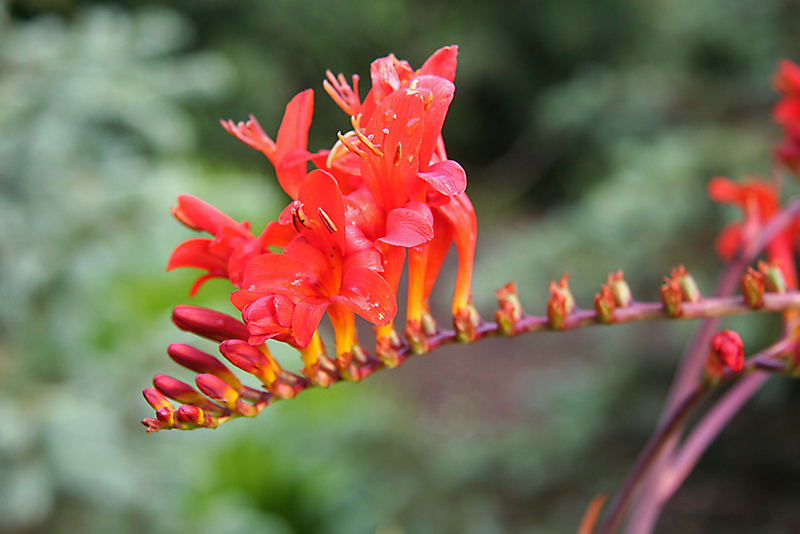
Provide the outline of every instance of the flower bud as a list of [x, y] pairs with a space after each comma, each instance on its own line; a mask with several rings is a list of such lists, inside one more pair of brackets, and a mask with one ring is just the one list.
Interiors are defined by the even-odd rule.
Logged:
[[207, 399], [199, 392], [189, 385], [172, 377], [165, 375], [156, 375], [153, 380], [154, 387], [161, 393], [167, 397], [181, 403], [188, 404], [194, 404], [210, 411], [220, 413], [224, 411], [222, 407], [218, 406]]
[[384, 337], [382, 338], [378, 338], [376, 344], [375, 352], [378, 357], [387, 368], [397, 368], [405, 359], [404, 355], [402, 355], [393, 347], [389, 338]]
[[677, 268], [673, 268], [671, 274], [671, 278], [679, 283], [681, 291], [681, 297], [684, 302], [697, 302], [701, 297], [699, 289], [693, 277], [688, 273], [683, 265], [681, 265]]
[[235, 366], [255, 376], [267, 386], [275, 380], [276, 374], [280, 369], [274, 369], [266, 355], [259, 349], [242, 340], [226, 340], [221, 343], [219, 349], [223, 356]]
[[179, 305], [174, 308], [172, 316], [173, 323], [181, 329], [215, 341], [223, 341], [227, 339], [240, 339], [247, 340], [250, 334], [242, 322], [230, 316], [207, 308], [185, 305]]
[[602, 285], [600, 293], [596, 294], [594, 304], [597, 320], [602, 323], [612, 323], [614, 320], [614, 315], [616, 304], [612, 289], [607, 285]]
[[145, 399], [154, 410], [158, 410], [164, 408], [171, 410], [175, 409], [166, 397], [161, 392], [154, 388], [145, 388], [142, 393]]
[[241, 383], [235, 375], [223, 364], [216, 358], [187, 344], [179, 343], [173, 343], [168, 346], [167, 353], [176, 363], [185, 367], [198, 373], [209, 373], [215, 375], [237, 390], [243, 389]]
[[723, 330], [715, 335], [711, 343], [712, 349], [726, 367], [736, 372], [741, 371], [744, 361], [744, 351], [742, 339], [737, 332], [730, 330]]
[[203, 426], [206, 422], [206, 414], [202, 409], [196, 406], [188, 404], [184, 404], [179, 408], [177, 413], [179, 422], [182, 423], [190, 428], [194, 427]]
[[209, 397], [214, 400], [222, 401], [228, 409], [235, 410], [236, 406], [236, 402], [239, 398], [238, 392], [227, 383], [215, 375], [205, 373], [197, 375], [195, 381], [200, 391]]
[[664, 311], [670, 317], [678, 317], [682, 311], [682, 292], [680, 283], [676, 280], [665, 277], [665, 282], [661, 287], [661, 298]]
[[748, 306], [755, 309], [760, 308], [763, 304], [763, 297], [765, 289], [765, 276], [760, 272], [755, 270], [749, 266], [747, 272], [742, 276], [741, 283], [742, 294]]
[[159, 421], [166, 427], [173, 427], [175, 420], [175, 410], [170, 409], [166, 408], [161, 408], [156, 411], [156, 416]]
[[552, 328], [559, 330], [564, 328], [566, 320], [570, 313], [574, 310], [575, 302], [568, 286], [568, 274], [564, 273], [562, 277], [558, 283], [551, 280], [550, 285], [550, 295], [547, 306], [547, 314], [549, 323]]
[[159, 431], [170, 427], [165, 425], [159, 420], [155, 418], [146, 418], [141, 420], [141, 424], [145, 426], [147, 434], [155, 433]]
[[[429, 349], [427, 337], [424, 333], [420, 320], [411, 319], [407, 321], [404, 333], [405, 336], [408, 341], [410, 349], [413, 354], [422, 354], [427, 353]], [[456, 316], [454, 316], [454, 323], [456, 320]]]
[[712, 338], [711, 345], [711, 349], [706, 362], [706, 378], [713, 382], [717, 381], [722, 375], [726, 368], [734, 372], [738, 372], [742, 370], [744, 362], [744, 353], [743, 344], [739, 334], [731, 330], [724, 330], [719, 332]]
[[517, 321], [522, 317], [523, 313], [521, 303], [518, 297], [515, 283], [509, 282], [502, 288], [496, 291], [496, 295], [499, 307], [495, 312], [496, 321], [501, 332], [505, 335], [512, 335], [516, 326]]
[[786, 293], [786, 283], [782, 272], [777, 262], [773, 260], [769, 262], [759, 261], [758, 264], [758, 269], [764, 277], [764, 283], [766, 291], [778, 293]]
[[480, 325], [481, 319], [477, 311], [471, 303], [469, 303], [461, 308], [453, 317], [453, 323], [457, 336], [457, 340], [462, 343], [470, 343], [476, 340], [476, 328]]
[[156, 412], [156, 418], [158, 421], [158, 428], [151, 429], [151, 426], [143, 421], [143, 424], [148, 427], [148, 432], [152, 433], [164, 428], [170, 428], [174, 426], [176, 410], [165, 396], [155, 388], [147, 388], [143, 391], [143, 395], [148, 403]]
[[607, 285], [610, 286], [617, 307], [626, 307], [630, 305], [632, 301], [632, 295], [629, 286], [623, 277], [623, 271], [620, 270], [615, 273], [609, 273], [607, 280]]

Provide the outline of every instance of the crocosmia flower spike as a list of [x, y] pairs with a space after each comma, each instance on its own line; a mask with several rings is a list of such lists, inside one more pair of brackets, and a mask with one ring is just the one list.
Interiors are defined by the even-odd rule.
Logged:
[[[209, 204], [190, 195], [181, 195], [172, 212], [182, 224], [212, 237], [196, 237], [179, 244], [168, 261], [168, 270], [184, 266], [204, 271], [188, 292], [193, 296], [210, 277], [228, 279], [233, 290], [230, 299], [235, 317], [219, 311], [184, 305], [177, 306], [172, 317], [177, 327], [218, 342], [221, 357], [260, 386], [252, 387], [220, 359], [186, 344], [171, 344], [167, 354], [179, 365], [196, 374], [195, 385], [161, 374], [143, 394], [157, 415], [142, 421], [149, 431], [214, 427], [236, 417], [253, 417], [275, 399], [290, 398], [309, 386], [327, 386], [340, 380], [359, 380], [382, 366], [398, 366], [409, 352], [427, 352], [427, 340], [439, 330], [429, 310], [429, 299], [448, 250], [454, 244], [458, 255], [458, 270], [452, 304], [453, 322], [460, 340], [471, 341], [481, 320], [471, 304], [471, 281], [477, 234], [476, 213], [466, 193], [466, 173], [461, 165], [447, 156], [441, 130], [455, 92], [457, 46], [438, 49], [418, 70], [391, 55], [375, 60], [370, 67], [371, 87], [362, 101], [357, 78], [328, 73], [322, 87], [348, 116], [346, 132], [330, 136], [337, 141], [330, 147], [313, 152], [307, 147], [315, 95], [310, 88], [298, 94], [287, 104], [275, 138], [271, 138], [253, 116], [241, 123], [223, 119], [222, 126], [245, 144], [263, 153], [273, 166], [277, 180], [290, 199], [287, 207], [256, 236], [246, 221], [240, 223]], [[282, 369], [270, 352], [270, 343], [285, 343], [297, 350], [302, 361], [302, 376]], [[408, 257], [405, 341], [395, 331], [399, 282]], [[361, 348], [356, 329], [356, 315], [375, 327], [375, 355]], [[334, 330], [334, 351], [330, 358], [319, 328], [326, 316]]]

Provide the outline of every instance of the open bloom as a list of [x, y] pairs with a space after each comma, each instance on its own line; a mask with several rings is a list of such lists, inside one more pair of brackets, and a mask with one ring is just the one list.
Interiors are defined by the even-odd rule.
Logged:
[[[358, 345], [355, 315], [376, 326], [378, 353], [388, 365], [398, 363], [389, 356], [398, 338], [393, 329], [399, 281], [408, 256], [407, 332], [411, 346], [425, 350], [424, 337], [437, 329], [428, 309], [428, 300], [448, 250], [455, 243], [459, 265], [452, 306], [455, 327], [469, 339], [479, 319], [469, 299], [477, 230], [475, 211], [467, 195], [465, 169], [447, 156], [441, 132], [455, 89], [457, 46], [437, 50], [417, 71], [392, 55], [375, 60], [370, 67], [371, 88], [362, 101], [358, 91], [358, 76], [352, 77], [352, 87], [344, 76], [328, 73], [324, 89], [350, 117], [351, 130], [341, 135], [331, 148], [312, 152], [307, 147], [315, 97], [310, 89], [297, 94], [287, 105], [275, 139], [271, 138], [252, 115], [244, 122], [221, 121], [224, 128], [247, 145], [263, 153], [275, 168], [277, 179], [292, 202], [259, 234], [190, 194], [180, 196], [173, 214], [188, 227], [209, 233], [213, 237], [191, 238], [175, 248], [167, 268], [192, 267], [206, 271], [191, 288], [192, 296], [209, 277], [228, 278], [234, 289], [230, 301], [240, 311], [242, 321], [203, 308], [181, 307], [174, 312], [177, 326], [220, 342], [220, 352], [231, 364], [261, 380], [266, 392], [257, 393], [241, 385], [218, 359], [185, 345], [170, 350], [175, 362], [198, 373], [197, 389], [162, 374], [144, 394], [158, 416], [146, 421], [150, 430], [215, 426], [233, 416], [253, 416], [269, 402], [269, 396], [291, 397], [308, 382], [322, 386], [343, 378], [359, 379], [358, 367], [375, 364]], [[266, 341], [289, 343], [301, 353], [305, 378], [283, 371], [271, 355]], [[328, 359], [318, 328], [326, 314], [335, 332], [336, 361]], [[184, 404], [175, 410], [168, 398]], [[309, 163], [317, 168], [308, 173]]]
[[[331, 315], [334, 325], [347, 329], [345, 333], [337, 334], [351, 336], [347, 311], [356, 313], [376, 325], [387, 325], [397, 312], [394, 292], [380, 274], [380, 261], [375, 247], [360, 248], [346, 237], [343, 199], [335, 179], [326, 171], [314, 170], [306, 177], [297, 199], [283, 212], [282, 219], [290, 219], [298, 232], [282, 253], [266, 253], [250, 261], [245, 272], [243, 290], [234, 292], [231, 298], [235, 306], [241, 309], [251, 329], [263, 330], [267, 325], [275, 324], [274, 333], [283, 335], [291, 317], [291, 332], [296, 343], [302, 347], [308, 345], [324, 313], [329, 307], [333, 307]], [[272, 334], [267, 331], [261, 334], [268, 337]], [[269, 299], [269, 307], [264, 299]]]
[[[745, 246], [753, 240], [764, 226], [778, 213], [780, 206], [777, 188], [771, 183], [761, 180], [753, 180], [736, 183], [724, 177], [715, 177], [710, 182], [708, 188], [710, 197], [715, 201], [734, 204], [742, 210], [744, 217], [743, 221], [730, 223], [719, 236], [717, 242], [717, 250], [722, 259], [731, 259], [741, 247]], [[777, 263], [780, 267], [787, 285], [792, 288], [797, 288], [797, 277], [794, 257], [796, 236], [796, 229], [790, 226], [771, 240], [766, 249], [768, 259]]]

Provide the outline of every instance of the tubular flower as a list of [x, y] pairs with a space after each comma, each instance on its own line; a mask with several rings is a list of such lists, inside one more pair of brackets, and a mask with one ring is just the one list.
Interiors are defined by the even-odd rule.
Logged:
[[[269, 253], [254, 258], [248, 265], [244, 279], [244, 289], [233, 293], [231, 300], [236, 307], [243, 311], [251, 330], [272, 324], [275, 332], [285, 336], [287, 326], [282, 326], [280, 316], [284, 315], [283, 324], [288, 325], [291, 316], [290, 330], [296, 344], [302, 348], [308, 345], [325, 311], [332, 306], [330, 316], [337, 334], [337, 353], [349, 352], [355, 342], [352, 313], [357, 313], [374, 324], [386, 325], [396, 313], [396, 302], [391, 288], [378, 271], [380, 265], [376, 251], [352, 249], [346, 242], [343, 199], [335, 180], [327, 171], [315, 170], [306, 177], [298, 199], [287, 208], [290, 217], [299, 232], [281, 254]], [[273, 321], [262, 299], [270, 299], [273, 306], [279, 302], [274, 315], [278, 320]], [[258, 319], [267, 319], [259, 324]]]
[[262, 152], [274, 166], [279, 183], [286, 193], [292, 198], [296, 198], [307, 170], [307, 163], [314, 155], [307, 151], [308, 134], [313, 114], [313, 90], [307, 89], [297, 95], [288, 103], [275, 141], [266, 135], [255, 117], [251, 115], [248, 121], [235, 123], [231, 120], [221, 121], [222, 126], [230, 133], [249, 146]]
[[181, 195], [178, 199], [178, 203], [172, 210], [173, 215], [185, 225], [195, 230], [204, 231], [215, 236], [214, 239], [196, 238], [185, 241], [174, 250], [168, 262], [167, 271], [180, 267], [194, 267], [206, 270], [206, 274], [197, 279], [190, 291], [190, 295], [194, 295], [207, 280], [214, 277], [229, 278], [235, 285], [240, 281], [244, 264], [252, 257], [260, 252], [260, 245], [250, 231], [248, 222], [239, 223], [207, 203], [190, 195]]
[[[205, 308], [178, 306], [172, 316], [177, 327], [219, 342], [221, 355], [240, 371], [252, 375], [263, 385], [261, 390], [248, 387], [217, 358], [186, 345], [171, 345], [169, 353], [177, 364], [196, 373], [196, 387], [161, 374], [143, 394], [157, 415], [142, 422], [152, 432], [167, 428], [187, 429], [216, 426], [232, 418], [254, 416], [274, 399], [289, 398], [310, 385], [326, 386], [342, 378], [358, 380], [377, 365], [396, 366], [404, 360], [396, 352], [404, 343], [393, 329], [399, 282], [408, 256], [407, 342], [421, 352], [427, 350], [426, 338], [438, 329], [427, 304], [449, 247], [455, 245], [459, 261], [452, 310], [459, 339], [471, 340], [480, 319], [471, 305], [470, 289], [477, 234], [476, 213], [466, 193], [466, 172], [457, 162], [448, 159], [441, 131], [455, 91], [456, 45], [438, 49], [417, 71], [393, 55], [375, 60], [370, 67], [371, 87], [362, 101], [356, 75], [349, 79], [328, 71], [322, 87], [350, 118], [350, 127], [331, 148], [312, 152], [307, 147], [314, 102], [313, 90], [302, 91], [288, 103], [274, 141], [252, 115], [245, 122], [221, 121], [224, 128], [247, 145], [262, 152], [274, 167], [278, 181], [292, 202], [256, 237], [246, 222], [240, 223], [206, 203], [188, 195], [181, 195], [172, 213], [188, 227], [212, 234], [212, 238], [194, 238], [177, 246], [167, 268], [194, 267], [206, 271], [191, 288], [191, 296], [211, 277], [227, 278], [234, 287], [230, 301], [241, 314], [241, 320]], [[284, 342], [300, 352], [304, 377], [285, 372], [272, 357], [267, 343]], [[377, 360], [366, 354], [357, 343], [356, 314], [376, 327]], [[318, 328], [325, 314], [335, 329], [336, 361], [329, 359]]]
[[[777, 188], [770, 183], [760, 180], [745, 181], [737, 184], [724, 177], [714, 177], [708, 185], [709, 195], [714, 201], [735, 204], [743, 211], [744, 221], [729, 224], [722, 232], [717, 241], [717, 251], [723, 259], [730, 259], [743, 247], [747, 246], [767, 223], [778, 213], [780, 206]], [[789, 288], [797, 288], [797, 277], [794, 257], [796, 236], [796, 228], [789, 227], [771, 240], [766, 249], [768, 259], [778, 264]]]

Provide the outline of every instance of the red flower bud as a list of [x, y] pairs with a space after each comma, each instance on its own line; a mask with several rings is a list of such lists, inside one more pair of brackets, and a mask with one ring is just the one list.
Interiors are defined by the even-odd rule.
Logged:
[[236, 390], [223, 380], [212, 374], [200, 374], [196, 377], [195, 381], [200, 391], [212, 399], [215, 400], [223, 401], [228, 409], [235, 410], [237, 401], [239, 399], [239, 395]]
[[170, 409], [164, 408], [159, 408], [156, 412], [157, 419], [166, 427], [170, 427], [174, 425], [175, 417], [175, 411]]
[[172, 377], [165, 375], [156, 375], [153, 380], [154, 387], [161, 393], [167, 397], [181, 403], [188, 404], [195, 404], [202, 407], [207, 410], [219, 413], [224, 411], [222, 407], [216, 405], [207, 399], [199, 392], [189, 385]]
[[765, 284], [764, 275], [758, 271], [749, 266], [747, 272], [742, 276], [741, 283], [742, 294], [748, 306], [755, 309], [760, 308], [763, 304], [763, 297], [765, 289]]
[[207, 308], [185, 305], [179, 305], [174, 308], [172, 316], [173, 323], [181, 329], [215, 341], [223, 341], [227, 339], [240, 339], [247, 340], [250, 334], [242, 322], [230, 316]]
[[206, 422], [206, 415], [204, 411], [196, 406], [187, 404], [183, 404], [178, 410], [178, 420], [182, 423], [192, 426], [203, 426]]
[[235, 366], [247, 372], [256, 376], [263, 383], [268, 385], [275, 380], [275, 376], [279, 369], [274, 369], [265, 354], [259, 349], [242, 340], [226, 340], [221, 343], [219, 348], [223, 356]]
[[161, 392], [154, 388], [145, 388], [142, 393], [145, 399], [155, 411], [164, 408], [173, 410], [173, 406], [165, 396]]
[[723, 368], [727, 368], [734, 372], [738, 372], [742, 370], [744, 362], [744, 350], [742, 340], [737, 332], [730, 330], [724, 330], [719, 332], [712, 338], [711, 347], [707, 365], [707, 372], [713, 377], [719, 377]]
[[173, 343], [168, 346], [167, 353], [176, 363], [185, 367], [198, 373], [209, 373], [215, 375], [223, 380], [236, 390], [241, 390], [242, 386], [237, 377], [223, 364], [216, 358], [189, 345], [181, 343]]

